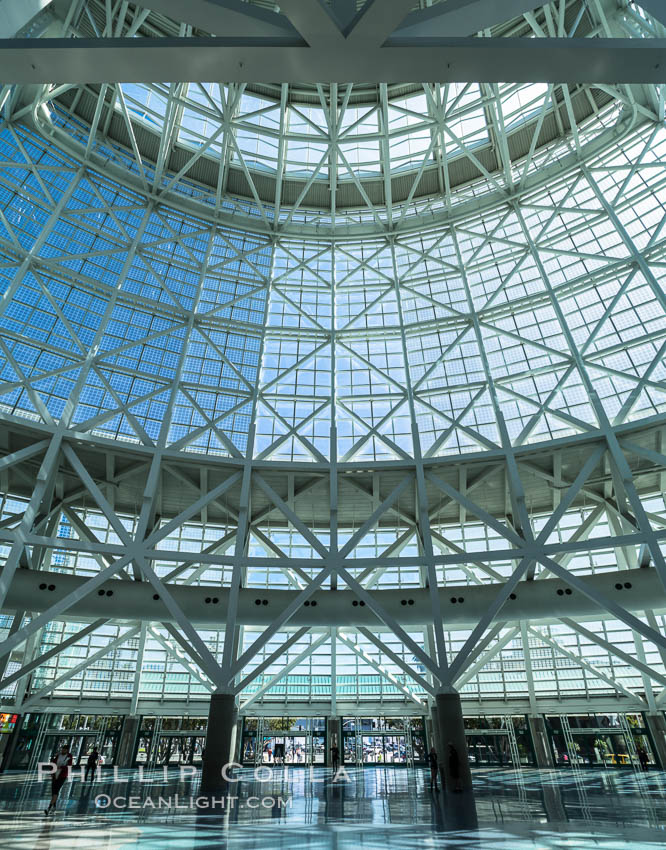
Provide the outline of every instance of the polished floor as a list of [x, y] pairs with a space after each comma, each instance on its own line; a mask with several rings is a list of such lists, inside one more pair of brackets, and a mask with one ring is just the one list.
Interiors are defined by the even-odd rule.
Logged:
[[181, 778], [176, 768], [139, 777], [135, 771], [119, 771], [116, 783], [108, 770], [98, 782], [85, 784], [76, 777], [64, 787], [56, 814], [47, 818], [42, 812], [48, 798], [49, 784], [13, 771], [0, 776], [0, 846], [5, 850], [77, 850], [88, 847], [98, 850], [181, 850], [271, 850], [323, 850], [440, 848], [474, 850], [570, 850], [593, 847], [602, 850], [642, 850], [666, 847], [666, 772], [637, 773], [632, 770], [522, 770], [478, 769], [474, 771], [475, 796], [430, 792], [426, 770], [380, 767], [348, 770], [348, 778], [334, 782], [330, 769], [277, 768], [256, 778], [249, 768], [238, 774], [239, 782], [224, 800], [209, 801], [197, 796], [198, 778]]

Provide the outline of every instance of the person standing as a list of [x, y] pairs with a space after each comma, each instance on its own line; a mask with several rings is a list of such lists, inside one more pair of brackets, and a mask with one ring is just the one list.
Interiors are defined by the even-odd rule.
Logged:
[[59, 754], [55, 755], [51, 763], [54, 765], [55, 769], [51, 777], [51, 799], [48, 807], [44, 811], [47, 816], [55, 809], [58, 796], [62, 787], [67, 780], [69, 775], [69, 769], [71, 768], [73, 760], [72, 756], [67, 745], [63, 745]]
[[434, 790], [439, 792], [438, 781], [438, 757], [437, 752], [434, 746], [432, 746], [427, 757], [430, 769], [430, 787], [432, 790], [434, 782]]
[[88, 781], [88, 777], [90, 773], [91, 782], [94, 779], [95, 773], [100, 761], [100, 755], [95, 745], [88, 756], [86, 764], [85, 777], [84, 781]]
[[334, 744], [331, 748], [331, 759], [332, 767], [335, 774], [339, 768], [339, 758], [340, 760], [339, 748]]

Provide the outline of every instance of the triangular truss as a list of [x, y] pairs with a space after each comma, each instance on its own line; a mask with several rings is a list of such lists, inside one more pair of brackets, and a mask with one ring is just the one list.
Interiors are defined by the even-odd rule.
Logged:
[[[654, 711], [664, 704], [666, 644], [661, 600], [651, 608], [633, 606], [624, 572], [639, 570], [666, 583], [664, 490], [666, 399], [666, 233], [662, 80], [650, 84], [446, 82], [259, 86], [252, 82], [90, 83], [48, 83], [35, 90], [9, 84], [0, 90], [0, 382], [3, 569], [0, 602], [30, 570], [46, 574], [46, 595], [61, 573], [84, 581], [78, 590], [17, 611], [4, 642], [0, 689], [21, 711], [37, 709], [54, 693], [90, 694], [87, 669], [104, 660], [119, 675], [121, 652], [132, 652], [131, 706], [146, 693], [145, 649], [163, 653], [162, 695], [175, 668], [188, 677], [188, 699], [225, 689], [249, 706], [303, 688], [308, 699], [336, 697], [340, 677], [371, 678], [376, 694], [420, 708], [441, 687], [483, 696], [485, 681], [510, 695], [509, 665], [521, 664], [520, 685], [530, 704], [567, 695], [566, 673], [588, 688]], [[642, 62], [661, 44], [657, 3], [642, 3], [647, 14], [602, 13], [598, 4], [567, 4], [575, 29], [565, 31], [564, 4], [512, 4], [511, 22], [484, 2], [474, 4], [474, 29], [463, 34], [453, 5], [370, 4], [286, 2], [278, 14], [255, 4], [190, 2], [179, 35], [192, 41], [192, 27], [234, 38], [279, 39], [283, 48], [320, 54], [361, 45], [378, 67], [408, 39], [471, 36], [470, 51], [496, 50], [500, 40], [529, 55], [589, 34], [591, 56], [600, 32]], [[63, 28], [69, 46], [114, 35], [142, 49], [159, 19], [140, 7], [90, 0], [75, 4]], [[160, 610], [119, 626], [115, 610], [83, 626], [65, 621], [77, 601], [106, 597], [121, 578], [148, 587]], [[510, 608], [529, 582], [584, 600], [590, 617], [514, 617]], [[349, 601], [351, 623], [318, 623], [327, 593]], [[177, 592], [201, 587], [207, 617], [201, 626]], [[468, 620], [459, 613], [491, 585], [491, 594]], [[602, 592], [592, 579], [617, 570], [617, 585]], [[239, 601], [256, 590], [254, 623]], [[156, 0], [150, 8], [168, 16], [173, 4]], [[80, 664], [67, 661], [69, 646], [82, 654]], [[384, 591], [399, 594], [397, 615]], [[416, 589], [425, 614], [414, 617]]]

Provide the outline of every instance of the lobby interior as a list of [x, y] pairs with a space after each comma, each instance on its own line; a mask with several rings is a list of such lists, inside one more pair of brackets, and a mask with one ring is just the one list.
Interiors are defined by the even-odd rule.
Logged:
[[[0, 846], [8, 848], [402, 848], [641, 850], [665, 845], [666, 803], [666, 6], [651, 0], [281, 0], [0, 0]], [[59, 752], [72, 765], [51, 809], [51, 778]]]

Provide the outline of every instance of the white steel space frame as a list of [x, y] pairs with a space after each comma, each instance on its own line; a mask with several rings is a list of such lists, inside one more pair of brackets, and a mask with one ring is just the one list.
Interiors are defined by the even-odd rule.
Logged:
[[[379, 487], [369, 494], [367, 516], [342, 546], [338, 545], [339, 481], [355, 464], [337, 457], [334, 382], [324, 403], [331, 406], [330, 450], [327, 458], [310, 446], [316, 462], [305, 465], [314, 477], [301, 491], [317, 487], [326, 491], [330, 514], [327, 546], [298, 514], [287, 482], [295, 464], [258, 458], [254, 450], [255, 418], [262, 387], [247, 387], [253, 413], [245, 454], [229, 443], [231, 458], [207, 460], [211, 467], [228, 471], [222, 483], [208, 490], [202, 473], [200, 493], [185, 510], [165, 520], [158, 511], [163, 470], [187, 444], [167, 446], [167, 432], [179, 382], [177, 378], [159, 437], [152, 441], [119, 398], [117, 409], [133, 421], [142, 444], [134, 470], [124, 470], [123, 477], [139, 474], [146, 479], [134, 533], [128, 532], [110, 494], [117, 485], [112, 468], [106, 484], [96, 482], [79, 457], [83, 446], [104, 448], [105, 443], [70, 422], [86, 370], [95, 369], [95, 346], [80, 351], [81, 375], [60, 421], [55, 421], [25, 373], [20, 380], [40, 416], [40, 439], [0, 458], [0, 474], [36, 457], [41, 465], [25, 512], [2, 523], [0, 536], [11, 547], [0, 577], [0, 607], [18, 569], [41, 569], [57, 546], [57, 518], [63, 510], [75, 524], [79, 539], [66, 544], [93, 553], [101, 568], [80, 590], [35, 616], [17, 611], [8, 637], [0, 646], [4, 671], [11, 654], [23, 650], [20, 670], [0, 678], [0, 689], [22, 682], [10, 707], [22, 712], [48, 706], [49, 694], [67, 678], [138, 634], [143, 642], [149, 632], [211, 690], [239, 694], [255, 678], [278, 662], [282, 653], [308, 631], [301, 628], [258, 666], [246, 671], [253, 658], [325, 581], [343, 584], [373, 611], [384, 628], [397, 636], [426, 670], [422, 676], [389, 648], [377, 633], [358, 630], [428, 694], [463, 685], [514, 637], [520, 634], [528, 660], [530, 635], [572, 655], [529, 622], [491, 624], [521, 581], [534, 581], [537, 565], [595, 603], [635, 632], [636, 656], [625, 653], [570, 619], [565, 624], [636, 668], [643, 678], [644, 695], [638, 695], [580, 657], [575, 660], [608, 683], [619, 695], [652, 712], [666, 704], [666, 678], [641, 660], [643, 639], [652, 642], [666, 659], [666, 639], [653, 612], [637, 617], [615, 601], [591, 589], [583, 578], [566, 569], [572, 552], [614, 547], [620, 568], [655, 569], [666, 589], [665, 529], [662, 517], [647, 514], [636, 478], [637, 463], [649, 462], [662, 490], [666, 484], [665, 415], [644, 423], [656, 432], [656, 449], [634, 442], [628, 415], [654, 369], [648, 369], [618, 416], [611, 422], [589, 376], [585, 360], [561, 313], [557, 316], [568, 342], [570, 360], [580, 374], [599, 425], [585, 434], [587, 459], [576, 476], [566, 482], [552, 475], [553, 495], [550, 516], [535, 534], [520, 471], [530, 466], [529, 450], [510, 441], [487, 360], [484, 367], [502, 443], [487, 450], [484, 457], [503, 466], [509, 497], [505, 516], [492, 516], [474, 498], [485, 476], [468, 481], [463, 463], [459, 486], [450, 485], [440, 472], [450, 460], [431, 461], [421, 451], [409, 371], [402, 389], [410, 415], [414, 454], [393, 465], [402, 475], [394, 488], [378, 497]], [[151, 583], [175, 622], [166, 640], [149, 622], [129, 624], [119, 637], [37, 693], [25, 693], [26, 678], [41, 664], [99, 626], [102, 620], [82, 626], [80, 631], [42, 656], [34, 656], [40, 630], [52, 620], [65, 617], [71, 605], [116, 575]], [[360, 566], [352, 550], [381, 521], [396, 516], [417, 536], [423, 585], [431, 591], [432, 621], [421, 646], [377, 601], [372, 590], [383, 570], [400, 558], [401, 539], [375, 558], [363, 559], [361, 575], [350, 572]], [[510, 557], [515, 569], [455, 657], [449, 657], [437, 583], [437, 566], [465, 564], [470, 583], [481, 583], [479, 572], [498, 581], [492, 562]], [[232, 566], [231, 591], [225, 617], [224, 655], [215, 658], [169, 592], [169, 586], [193, 561], [203, 565], [221, 563]], [[246, 555], [250, 532], [266, 541], [267, 557], [260, 564], [285, 573], [299, 595], [242, 653], [238, 651], [237, 593], [253, 560]], [[234, 486], [240, 486], [235, 531], [194, 556], [159, 548], [160, 541], [180, 525], [201, 514]], [[432, 527], [428, 487], [437, 489], [462, 515], [473, 515], [506, 541], [503, 550], [458, 552]], [[79, 478], [79, 488], [103, 515], [120, 538], [120, 545], [102, 543], [76, 514], [76, 502], [58, 497], [64, 464]], [[36, 102], [24, 103], [22, 89], [7, 85], [0, 96], [5, 121], [39, 120], [40, 106], [60, 93], [49, 84], [38, 91]], [[299, 533], [316, 554], [310, 559], [292, 560], [262, 531], [262, 523], [272, 514]], [[608, 87], [639, 119], [663, 120], [663, 96], [640, 87]], [[549, 535], [582, 492], [597, 504], [590, 518], [566, 544], [548, 543]], [[316, 631], [310, 647], [273, 675], [242, 707], [249, 706], [318, 647], [336, 637], [359, 653], [352, 635], [338, 629], [321, 634]], [[664, 291], [599, 188], [596, 196], [663, 308]], [[388, 145], [382, 147], [387, 202], [376, 215], [391, 251], [403, 216], [392, 208]], [[67, 193], [54, 205], [50, 219], [0, 302], [0, 311], [7, 306], [67, 202]], [[179, 114], [177, 108], [168, 111], [157, 166], [159, 178]], [[334, 132], [340, 115], [331, 115], [327, 156], [334, 183], [339, 151]], [[610, 471], [603, 495], [586, 487], [589, 477], [601, 467]], [[495, 102], [494, 121], [505, 174], [510, 172], [510, 156], [501, 146], [501, 108]], [[417, 510], [409, 516], [397, 504], [407, 488], [414, 491]], [[602, 517], [615, 530], [612, 539], [589, 536]], [[271, 507], [253, 514], [251, 496], [254, 489], [263, 492]], [[469, 297], [469, 321], [483, 352], [479, 317]], [[377, 481], [389, 463], [365, 460], [361, 464]], [[266, 479], [268, 470], [284, 473], [285, 489], [280, 493]], [[170, 575], [159, 578], [152, 564], [158, 559], [175, 562]], [[106, 92], [104, 83], [90, 137], [99, 132]], [[284, 235], [263, 216], [262, 222], [276, 245]], [[586, 169], [573, 120], [574, 158]], [[544, 269], [541, 276], [556, 313], [559, 305]], [[527, 667], [531, 708], [538, 709], [529, 661]], [[80, 164], [80, 177], [95, 163], [90, 148]], [[394, 266], [395, 295], [400, 309], [402, 291], [399, 270]], [[407, 685], [397, 683], [410, 703], [423, 704]], [[244, 84], [229, 87], [229, 107], [237, 101]], [[280, 209], [281, 161], [277, 162], [276, 205]], [[380, 675], [392, 676], [369, 655], [365, 659]], [[138, 672], [131, 704], [135, 710], [140, 700]], [[554, 465], [557, 451], [578, 442], [574, 439], [553, 445]], [[118, 89], [121, 111], [131, 134], [132, 125]], [[408, 360], [404, 323], [400, 316], [404, 360]], [[185, 319], [189, 333], [198, 320], [195, 311]], [[287, 234], [304, 236], [307, 229], [294, 224]], [[656, 367], [666, 352], [664, 341], [652, 365]], [[5, 417], [12, 428], [22, 427], [18, 417]], [[254, 177], [239, 156], [251, 188]], [[499, 642], [493, 642], [505, 625], [512, 626]], [[437, 100], [432, 100], [432, 117], [437, 124]], [[377, 435], [379, 425], [368, 424], [368, 433]], [[587, 182], [595, 188], [594, 175], [586, 173]], [[254, 202], [262, 209], [257, 190], [253, 189]], [[335, 342], [336, 330], [328, 331], [329, 342]], [[387, 88], [379, 86], [384, 107]], [[206, 152], [196, 151], [189, 166]], [[223, 168], [217, 191], [223, 193]], [[284, 439], [297, 435], [294, 425]], [[439, 114], [439, 134], [446, 132]], [[183, 370], [184, 348], [177, 374]], [[149, 197], [156, 190], [145, 183]], [[541, 262], [532, 243], [534, 261]]]

